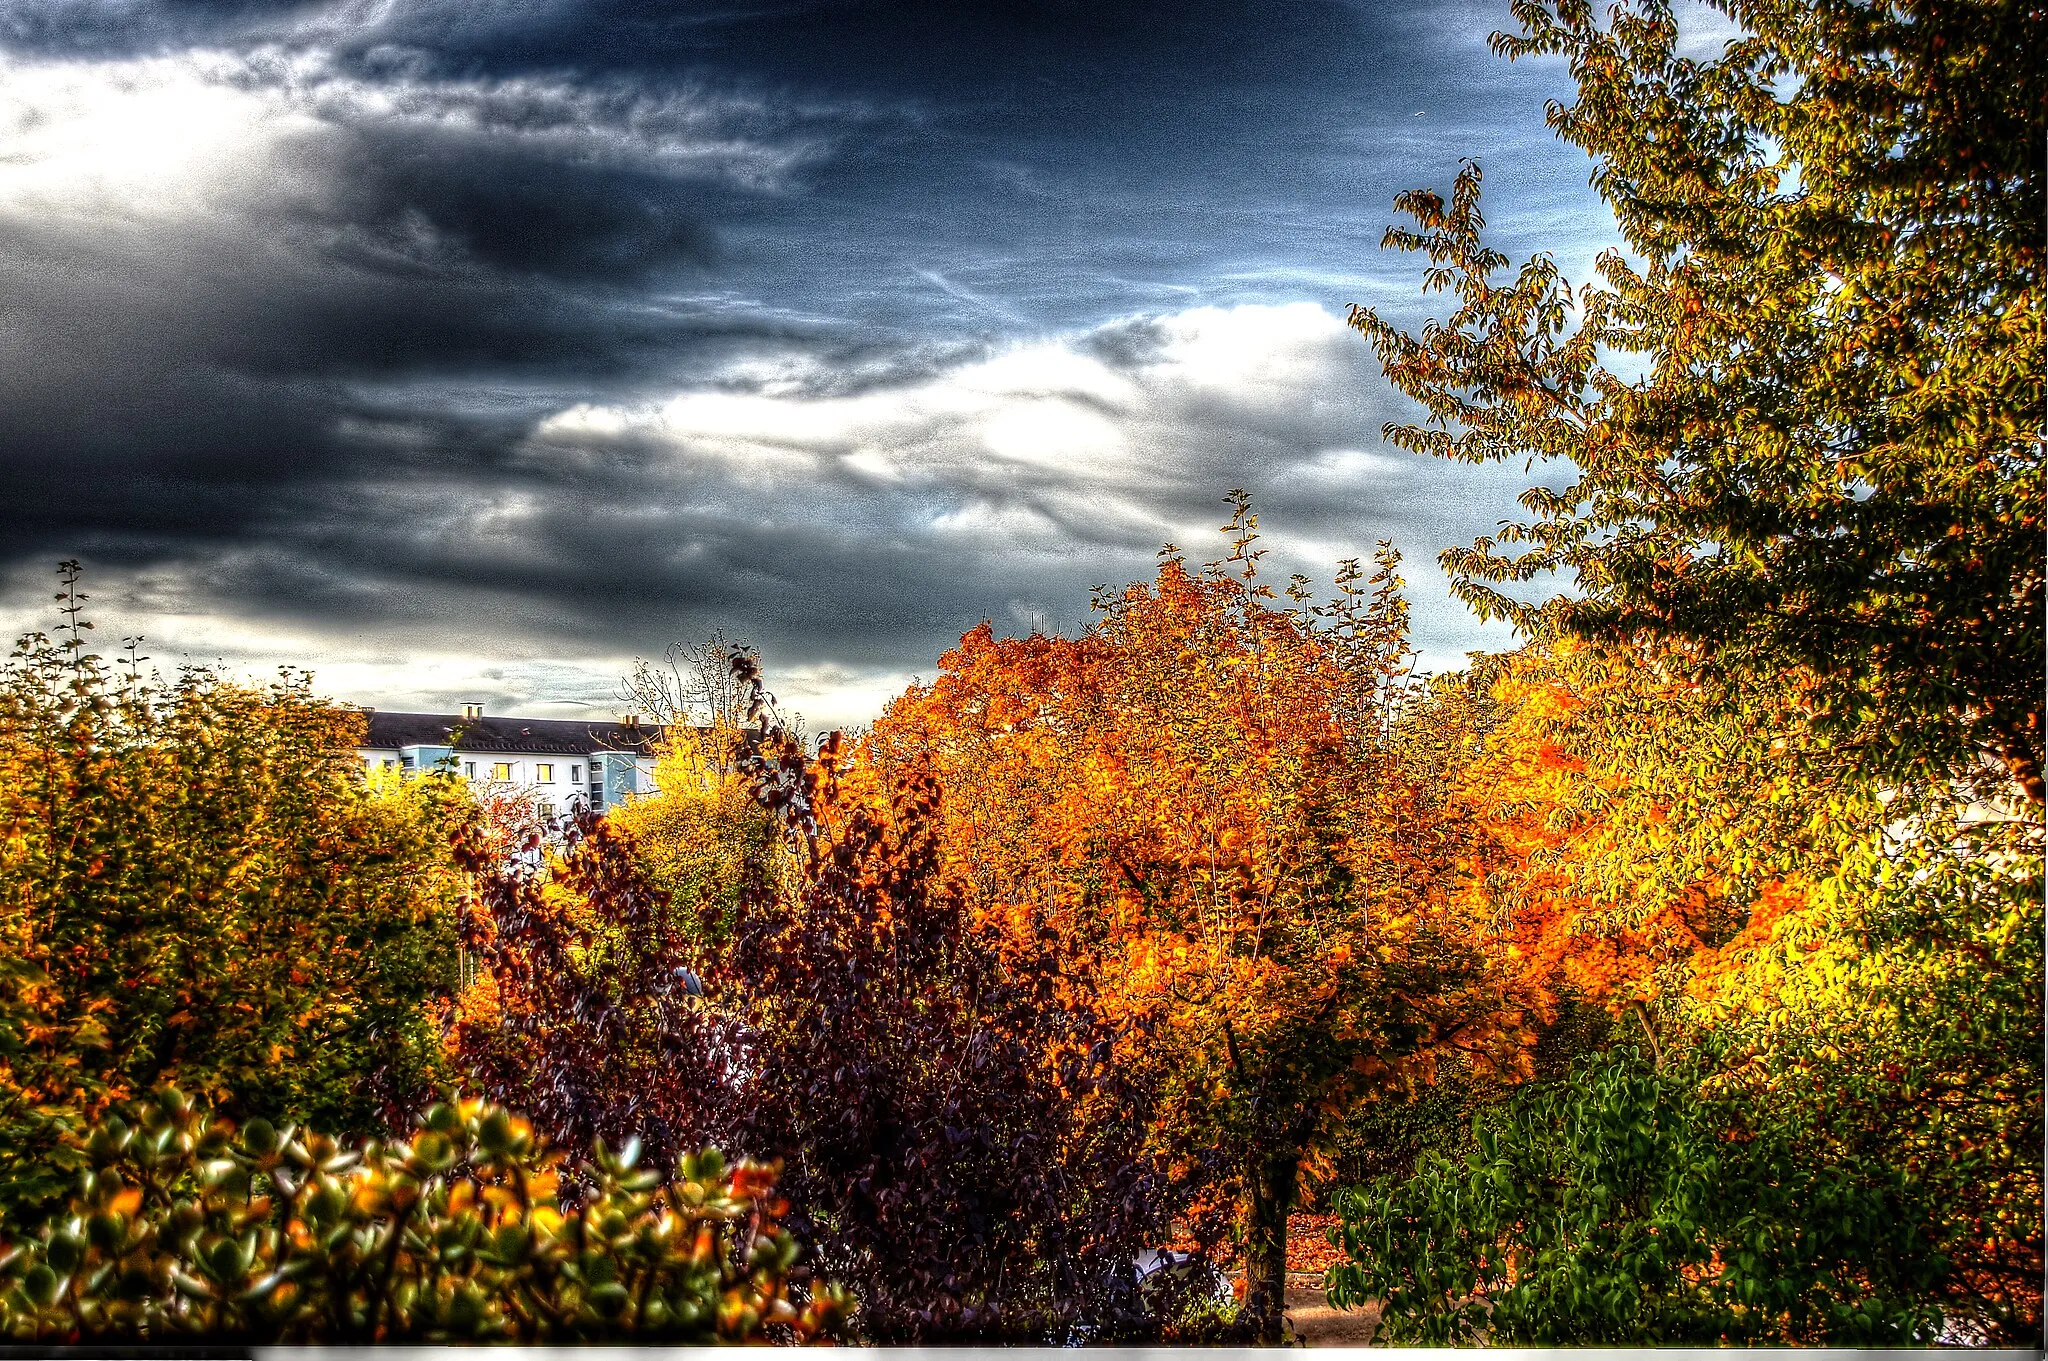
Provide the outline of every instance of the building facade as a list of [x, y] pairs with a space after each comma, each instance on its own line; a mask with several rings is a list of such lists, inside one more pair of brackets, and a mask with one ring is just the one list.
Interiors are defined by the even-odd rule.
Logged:
[[414, 775], [441, 770], [481, 785], [529, 795], [546, 811], [562, 818], [584, 805], [601, 812], [636, 795], [654, 792], [655, 747], [662, 728], [638, 723], [489, 717], [475, 704], [460, 715], [401, 713], [364, 709], [369, 731], [359, 753], [367, 770], [391, 769]]

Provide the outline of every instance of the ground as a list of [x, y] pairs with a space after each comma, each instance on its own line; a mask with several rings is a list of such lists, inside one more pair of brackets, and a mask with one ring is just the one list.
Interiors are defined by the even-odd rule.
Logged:
[[1352, 1311], [1339, 1310], [1328, 1305], [1322, 1285], [1323, 1272], [1340, 1258], [1338, 1251], [1328, 1240], [1338, 1221], [1335, 1215], [1297, 1214], [1289, 1218], [1288, 1284], [1285, 1294], [1286, 1317], [1296, 1338], [1307, 1347], [1361, 1346], [1370, 1344], [1378, 1322], [1378, 1305], [1368, 1304]]
[[1353, 1310], [1338, 1310], [1327, 1303], [1319, 1274], [1290, 1273], [1285, 1294], [1286, 1317], [1294, 1337], [1305, 1347], [1351, 1347], [1370, 1345], [1377, 1327], [1379, 1314], [1378, 1304], [1368, 1304]]

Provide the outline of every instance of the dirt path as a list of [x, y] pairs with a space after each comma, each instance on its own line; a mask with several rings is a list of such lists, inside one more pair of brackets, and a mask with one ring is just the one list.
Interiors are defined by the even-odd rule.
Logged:
[[1370, 1345], [1378, 1322], [1378, 1305], [1368, 1304], [1347, 1312], [1328, 1305], [1319, 1275], [1290, 1273], [1284, 1297], [1286, 1316], [1294, 1334], [1305, 1347], [1349, 1347]]

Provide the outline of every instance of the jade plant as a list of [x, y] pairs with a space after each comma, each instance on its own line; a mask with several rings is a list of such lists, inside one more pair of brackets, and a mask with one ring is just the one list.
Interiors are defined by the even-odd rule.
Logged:
[[572, 1163], [507, 1110], [475, 1100], [431, 1106], [409, 1138], [345, 1145], [313, 1131], [252, 1119], [238, 1127], [168, 1087], [69, 1135], [77, 1176], [66, 1209], [19, 1239], [0, 1223], [0, 1338], [18, 1342], [457, 1343], [571, 1343], [626, 1340], [678, 1344], [807, 1341], [829, 1335], [845, 1312], [846, 1296], [828, 1284], [792, 1291], [799, 1245], [781, 1226], [774, 1166], [726, 1163], [716, 1150], [682, 1157], [671, 1176], [641, 1165], [635, 1143]]

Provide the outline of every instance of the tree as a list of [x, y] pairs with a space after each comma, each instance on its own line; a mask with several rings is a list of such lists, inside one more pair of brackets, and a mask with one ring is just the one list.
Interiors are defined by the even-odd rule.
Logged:
[[703, 930], [650, 881], [635, 858], [630, 837], [607, 818], [583, 809], [560, 833], [552, 855], [536, 833], [519, 856], [503, 856], [484, 825], [463, 827], [455, 851], [475, 886], [459, 917], [460, 938], [472, 973], [454, 1008], [446, 1041], [454, 1064], [471, 1088], [523, 1111], [553, 1141], [567, 1148], [638, 1140], [662, 1163], [708, 1141], [699, 1137], [722, 1100], [718, 1029], [692, 1008]]
[[[874, 1342], [1042, 1341], [1155, 1337], [1174, 1320], [1174, 1299], [1148, 1298], [1131, 1278], [1136, 1255], [1170, 1237], [1174, 1207], [1163, 1171], [1145, 1149], [1145, 1089], [1129, 1080], [1093, 999], [1056, 950], [1006, 956], [999, 923], [973, 920], [936, 859], [930, 782], [877, 783], [871, 770], [848, 770], [836, 742], [814, 764], [764, 704], [737, 774], [769, 836], [742, 839], [736, 904], [724, 888], [675, 900], [654, 881], [673, 857], [648, 859], [623, 820], [582, 815], [544, 866], [464, 851], [480, 883], [463, 935], [478, 967], [452, 1036], [462, 1071], [493, 1098], [515, 1101], [558, 1143], [641, 1139], [657, 1159], [707, 1143], [786, 1164], [787, 1226], [858, 1302], [858, 1331]], [[652, 824], [674, 832], [672, 807]]]
[[752, 784], [736, 767], [746, 736], [724, 719], [705, 731], [686, 724], [668, 724], [656, 746], [655, 791], [610, 809], [607, 822], [630, 839], [636, 860], [652, 885], [668, 895], [671, 910], [690, 931], [707, 931], [721, 939], [735, 922], [750, 875], [760, 874], [775, 878], [787, 870], [779, 836], [771, 818], [755, 799]]
[[632, 673], [624, 680], [620, 696], [669, 733], [672, 740], [680, 740], [685, 730], [693, 731], [697, 743], [690, 754], [720, 776], [733, 775], [746, 718], [749, 696], [733, 677], [733, 659], [758, 655], [747, 644], [727, 639], [721, 629], [701, 643], [671, 642], [660, 664], [637, 658]]
[[321, 1121], [341, 1132], [372, 1131], [430, 1091], [441, 1063], [432, 1007], [455, 982], [454, 910], [460, 884], [445, 838], [460, 797], [451, 781], [370, 788], [356, 754], [363, 718], [314, 697], [305, 674], [288, 672], [261, 690], [192, 668], [167, 687], [149, 683], [132, 648], [125, 666], [109, 666], [87, 649], [76, 563], [64, 566], [67, 624], [57, 640], [36, 633], [16, 645], [0, 686], [0, 937], [0, 1207], [14, 1217], [41, 1190], [14, 1181], [55, 1138], [58, 1123], [172, 1080], [236, 1113]]
[[818, 1249], [820, 1265], [855, 1288], [870, 1341], [911, 1343], [953, 1338], [1064, 1343], [1159, 1338], [1189, 1300], [1135, 1290], [1135, 1258], [1171, 1236], [1177, 1205], [1163, 1162], [1146, 1147], [1153, 1097], [1081, 962], [1029, 920], [975, 914], [939, 853], [940, 787], [927, 771], [881, 771], [848, 762], [836, 733], [809, 763], [796, 736], [780, 728], [748, 658], [735, 665], [755, 686], [764, 739], [741, 758], [794, 861], [795, 897], [756, 877], [733, 944], [707, 969], [707, 991], [745, 1023], [730, 1147], [789, 1151], [793, 1228]]
[[1085, 637], [997, 639], [985, 624], [942, 659], [939, 679], [892, 702], [869, 739], [881, 769], [929, 769], [944, 794], [944, 856], [984, 918], [1018, 921], [1026, 952], [1049, 934], [1085, 961], [1163, 1092], [1153, 1135], [1241, 1219], [1248, 1261], [1247, 1311], [1255, 1337], [1278, 1340], [1288, 1225], [1305, 1159], [1329, 1139], [1350, 1103], [1427, 1080], [1443, 1056], [1487, 1063], [1520, 1028], [1517, 1013], [1492, 987], [1474, 936], [1447, 900], [1451, 871], [1387, 748], [1408, 659], [1395, 555], [1384, 547], [1368, 590], [1348, 567], [1338, 601], [1317, 612], [1299, 581], [1285, 609], [1257, 579], [1256, 521], [1238, 493], [1230, 561], [1192, 572], [1169, 547], [1156, 580], [1099, 600], [1103, 618]]
[[1871, 5], [1855, 0], [1715, 0], [1741, 31], [1716, 61], [1679, 56], [1677, 23], [1664, 0], [1618, 5], [1604, 25], [1588, 0], [1517, 0], [1522, 34], [1493, 38], [1506, 56], [1564, 55], [1579, 86], [1576, 102], [1551, 107], [1549, 125], [1597, 159], [1593, 179], [1635, 258], [1610, 251], [1577, 296], [1547, 255], [1502, 278], [1509, 261], [1482, 241], [1478, 167], [1467, 165], [1449, 198], [1419, 190], [1396, 199], [1417, 229], [1389, 229], [1386, 245], [1429, 255], [1425, 290], [1455, 289], [1459, 309], [1411, 337], [1362, 306], [1352, 312], [1396, 387], [1425, 405], [1425, 423], [1387, 427], [1398, 446], [1473, 462], [1541, 458], [1572, 470], [1565, 488], [1534, 487], [1521, 498], [1532, 518], [1443, 556], [1459, 594], [1484, 616], [1536, 617], [1513, 587], [1569, 570], [1581, 591], [1540, 611], [1580, 635], [1620, 641], [1647, 634], [1686, 642], [1694, 665], [1739, 678], [1803, 672], [1811, 704], [1886, 778], [1980, 778], [1988, 755], [2039, 811], [2043, 800], [2044, 576], [2041, 144], [2048, 133], [2048, 13], [2031, 0]]
[[[1598, 282], [1575, 294], [1546, 255], [1516, 271], [1482, 240], [1478, 167], [1467, 165], [1448, 198], [1419, 190], [1396, 201], [1417, 227], [1388, 231], [1387, 246], [1429, 254], [1425, 290], [1455, 289], [1458, 310], [1412, 337], [1363, 307], [1352, 312], [1397, 387], [1424, 404], [1426, 420], [1387, 431], [1403, 448], [1474, 461], [1548, 459], [1571, 479], [1524, 493], [1529, 519], [1443, 557], [1465, 601], [1520, 624], [1537, 646], [1510, 662], [1493, 694], [1503, 707], [1461, 792], [1475, 824], [1473, 902], [1514, 923], [1516, 957], [1530, 982], [1606, 1005], [1639, 1024], [1658, 1064], [1694, 1064], [1702, 1099], [1754, 1116], [1812, 1165], [1868, 1169], [1922, 1196], [1949, 1266], [1914, 1288], [1963, 1336], [2034, 1341], [2039, 1335], [2040, 922], [2043, 642], [2041, 253], [2044, 11], [2031, 4], [1729, 3], [1740, 35], [1712, 62], [1681, 57], [1677, 22], [1660, 0], [1614, 8], [1522, 2], [1520, 36], [1494, 38], [1506, 56], [1564, 55], [1579, 91], [1549, 122], [1596, 158], [1595, 179], [1634, 256], [1604, 255]], [[1575, 574], [1578, 594], [1532, 605], [1521, 588], [1556, 570]]]
[[1784, 1131], [1804, 1158], [1896, 1180], [1921, 1206], [1930, 1239], [1945, 1261], [1922, 1297], [1943, 1314], [1947, 1335], [1983, 1345], [2032, 1346], [2042, 1336], [2043, 1080], [2043, 872], [2039, 829], [2019, 819], [1983, 819], [1948, 806], [1913, 810], [1893, 802], [1894, 820], [1856, 846], [1804, 893], [1755, 914], [1739, 936], [1693, 960], [1686, 1010], [1710, 1065], [1702, 1089], [1716, 1101]]
[[1526, 989], [1553, 1005], [1587, 1001], [1625, 1017], [1654, 1051], [1698, 951], [1729, 941], [1759, 912], [1799, 897], [1886, 822], [1887, 804], [1843, 751], [1811, 731], [1794, 687], [1753, 685], [1738, 691], [1693, 680], [1685, 654], [1653, 643], [1622, 651], [1565, 638], [1528, 646], [1489, 663], [1491, 712], [1484, 736], [1452, 769], [1446, 796], [1453, 816], [1464, 825], [1467, 910], [1500, 920]]
[[[1805, 721], [1799, 685], [1750, 683], [1739, 691], [1689, 680], [1684, 657], [1650, 644], [1626, 653], [1560, 638], [1492, 662], [1491, 708], [1479, 743], [1446, 781], [1448, 806], [1463, 824], [1468, 913], [1494, 918], [1521, 991], [1544, 1018], [1592, 1006], [1608, 1011], [1666, 1073], [1684, 1073], [1723, 1139], [1748, 1140], [1766, 1125], [1789, 1156], [1834, 1169], [1871, 1195], [1908, 1196], [1940, 1265], [1917, 1278], [1915, 1306], [1940, 1312], [1949, 1335], [2017, 1343], [2039, 1334], [2042, 839], [2038, 824], [1959, 803], [1947, 788], [1878, 788], [1860, 771], [1858, 758]], [[1803, 1213], [1796, 1198], [1758, 1211], [1758, 1232], [1794, 1233]], [[1600, 1268], [1624, 1278], [1628, 1265], [1611, 1259]]]

